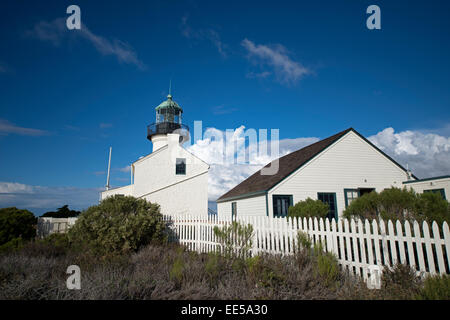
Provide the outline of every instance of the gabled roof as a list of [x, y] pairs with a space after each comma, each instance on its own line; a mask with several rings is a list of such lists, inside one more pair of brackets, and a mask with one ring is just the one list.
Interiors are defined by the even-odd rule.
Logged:
[[[406, 169], [379, 149], [368, 140], [352, 128], [350, 128], [317, 142], [279, 158], [279, 169], [277, 173], [273, 175], [261, 175], [261, 169], [229, 191], [217, 199], [217, 202], [220, 202], [237, 198], [243, 198], [265, 193], [266, 192], [271, 189], [285, 178], [311, 160], [335, 142], [351, 131], [355, 133], [399, 167], [406, 172]], [[270, 163], [265, 166], [265, 168], [270, 167], [271, 163]]]

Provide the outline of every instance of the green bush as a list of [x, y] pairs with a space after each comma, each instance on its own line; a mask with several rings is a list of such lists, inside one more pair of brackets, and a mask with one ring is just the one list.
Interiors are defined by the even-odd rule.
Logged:
[[436, 275], [434, 276], [430, 276], [426, 277], [423, 284], [423, 288], [420, 291], [417, 297], [418, 299], [435, 300], [450, 300], [450, 275]]
[[63, 218], [74, 217], [78, 217], [80, 213], [80, 211], [70, 210], [68, 207], [68, 205], [64, 205], [63, 207], [58, 208], [56, 212], [54, 212], [50, 211], [45, 213], [40, 217], [44, 217]]
[[378, 206], [379, 202], [378, 193], [373, 191], [364, 195], [352, 201], [350, 205], [343, 211], [343, 216], [348, 219], [353, 217], [357, 218], [366, 219], [376, 219], [378, 216]]
[[386, 299], [398, 299], [402, 300], [409, 299], [413, 299], [419, 290], [421, 286], [420, 278], [416, 275], [416, 271], [408, 265], [399, 263], [398, 263], [392, 267], [384, 267], [381, 277], [381, 288], [384, 293]]
[[221, 228], [217, 227], [218, 226], [214, 227], [214, 233], [222, 247], [222, 253], [227, 257], [231, 257], [244, 258], [249, 257], [252, 246], [253, 231], [253, 227], [250, 223], [246, 226], [238, 222], [234, 221], [229, 225], [225, 226]]
[[426, 192], [418, 195], [415, 204], [414, 210], [415, 214], [415, 218], [420, 221], [425, 220], [429, 223], [436, 221], [440, 227], [445, 220], [450, 225], [450, 204], [438, 194], [430, 192]]
[[305, 199], [307, 200], [297, 202], [294, 206], [290, 207], [289, 206], [288, 217], [298, 217], [302, 218], [307, 217], [312, 217], [325, 218], [329, 211], [329, 205], [319, 200], [314, 200], [310, 198]]
[[339, 278], [340, 273], [340, 269], [338, 261], [335, 255], [329, 252], [325, 252], [323, 245], [319, 242], [313, 245], [311, 238], [306, 232], [299, 231], [297, 235], [297, 242], [299, 250], [297, 250], [297, 254], [301, 256], [307, 254], [305, 255], [310, 255], [315, 263], [315, 267], [314, 269], [315, 275], [322, 279], [323, 283], [327, 286], [331, 286], [335, 285]]
[[19, 250], [24, 246], [24, 240], [20, 238], [15, 238], [1, 245], [0, 246], [0, 253], [7, 253]]
[[338, 261], [335, 255], [329, 252], [325, 252], [321, 243], [320, 242], [315, 244], [313, 248], [313, 252], [317, 262], [316, 274], [323, 279], [325, 286], [331, 286], [335, 285], [338, 280], [340, 274], [340, 270]]
[[307, 233], [300, 231], [298, 231], [297, 236], [297, 244], [299, 249], [302, 250], [308, 250], [311, 248], [312, 244], [311, 238], [310, 237]]
[[450, 204], [438, 194], [429, 192], [418, 194], [411, 190], [395, 188], [388, 188], [379, 193], [374, 191], [364, 195], [356, 199], [344, 210], [343, 215], [346, 218], [376, 219], [391, 220], [416, 220], [420, 222], [425, 220], [430, 223], [436, 221], [440, 226], [445, 221], [450, 222]]
[[104, 200], [98, 205], [92, 206], [82, 213], [68, 233], [69, 239], [73, 244], [85, 244], [97, 251], [108, 253], [114, 253], [132, 251], [136, 251], [143, 246], [153, 241], [161, 241], [165, 239], [165, 226], [160, 212], [159, 205], [150, 203], [143, 199], [139, 199], [129, 196], [125, 196], [115, 195]]
[[408, 217], [407, 213], [413, 213], [414, 205], [417, 198], [416, 193], [412, 189], [408, 190], [405, 188], [401, 189], [392, 187], [384, 190], [378, 194], [379, 203], [378, 205], [378, 209], [380, 213], [380, 217], [385, 220], [391, 219], [392, 220], [403, 220]]
[[211, 253], [208, 253], [206, 262], [205, 266], [205, 270], [208, 275], [209, 275], [210, 279], [210, 280], [214, 280], [218, 278], [219, 275], [222, 268], [222, 263], [221, 258], [219, 254], [214, 252], [209, 252]]
[[16, 238], [20, 238], [23, 240], [29, 240], [35, 237], [36, 233], [36, 228], [37, 220], [35, 216], [30, 211], [18, 209], [15, 207], [6, 208], [0, 209], [0, 245], [5, 244]]
[[339, 265], [336, 256], [331, 253], [327, 252], [323, 252], [317, 256], [317, 272], [319, 276], [323, 278], [326, 286], [331, 286], [335, 284], [338, 279], [340, 272]]
[[173, 281], [179, 286], [180, 285], [182, 281], [185, 268], [185, 264], [183, 258], [183, 252], [184, 252], [183, 248], [181, 248], [177, 250], [177, 255], [173, 263], [169, 273], [169, 278]]

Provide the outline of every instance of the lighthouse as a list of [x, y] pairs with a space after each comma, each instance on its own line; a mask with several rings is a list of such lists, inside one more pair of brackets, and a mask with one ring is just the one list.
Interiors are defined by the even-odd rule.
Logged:
[[183, 110], [173, 99], [172, 95], [169, 93], [166, 100], [164, 101], [155, 108], [156, 116], [156, 122], [147, 126], [147, 137], [152, 143], [154, 152], [168, 144], [168, 134], [179, 134], [179, 143], [181, 144], [189, 139], [189, 129], [187, 125], [182, 124], [182, 118]]
[[169, 88], [169, 93], [166, 100], [159, 104], [155, 109], [156, 116], [155, 122], [147, 126], [147, 139], [151, 141], [153, 146], [152, 152], [131, 163], [131, 184], [119, 187], [110, 188], [109, 183], [107, 190], [101, 192], [101, 199], [116, 195], [124, 195], [144, 199], [152, 203], [157, 203], [160, 207], [161, 213], [168, 215], [208, 215], [208, 177], [209, 165], [201, 159], [183, 147], [183, 143], [189, 139], [189, 128], [182, 123], [183, 109], [174, 101]]

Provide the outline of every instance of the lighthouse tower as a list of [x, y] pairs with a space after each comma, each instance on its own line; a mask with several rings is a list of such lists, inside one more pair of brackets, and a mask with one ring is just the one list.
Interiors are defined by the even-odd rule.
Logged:
[[155, 108], [156, 114], [156, 122], [147, 126], [147, 138], [153, 143], [153, 152], [168, 144], [168, 134], [178, 134], [180, 145], [189, 138], [189, 130], [188, 126], [182, 124], [182, 116], [183, 110], [172, 98], [172, 96], [169, 91], [168, 98]]

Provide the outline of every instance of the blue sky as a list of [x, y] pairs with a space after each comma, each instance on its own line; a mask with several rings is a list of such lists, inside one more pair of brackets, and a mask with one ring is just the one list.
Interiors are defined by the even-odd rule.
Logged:
[[[146, 125], [154, 122], [154, 108], [166, 97], [170, 78], [174, 98], [184, 109], [184, 123], [192, 127], [195, 120], [203, 120], [203, 126], [219, 129], [254, 128], [280, 128], [280, 139], [297, 142], [289, 146], [289, 151], [306, 144], [301, 138], [324, 138], [352, 126], [403, 164], [408, 163], [419, 176], [450, 174], [450, 26], [448, 1], [156, 1], [30, 1], [4, 0], [0, 5], [0, 207], [12, 205], [26, 207], [38, 214], [68, 203], [77, 208], [84, 208], [98, 199], [97, 189], [104, 187], [109, 145], [113, 147], [112, 186], [127, 185], [130, 176], [125, 167], [141, 156], [151, 152], [151, 144], [146, 138]], [[72, 3], [81, 7], [82, 31], [65, 29], [66, 9]], [[366, 8], [374, 3], [381, 8], [381, 30], [368, 30]]]

